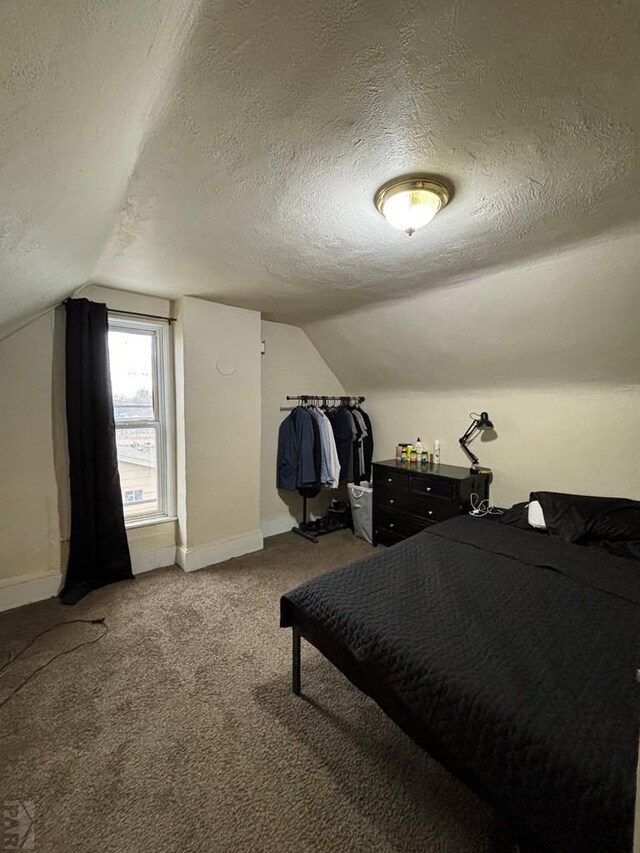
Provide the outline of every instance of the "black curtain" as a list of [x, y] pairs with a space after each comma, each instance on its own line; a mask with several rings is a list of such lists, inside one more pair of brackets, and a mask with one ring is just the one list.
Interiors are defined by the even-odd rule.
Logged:
[[65, 584], [60, 596], [63, 604], [74, 604], [91, 590], [117, 581], [133, 578], [125, 526], [117, 458], [116, 440], [108, 352], [108, 315], [106, 306], [83, 299], [69, 299], [66, 304], [66, 404], [70, 473], [71, 519], [70, 551]]

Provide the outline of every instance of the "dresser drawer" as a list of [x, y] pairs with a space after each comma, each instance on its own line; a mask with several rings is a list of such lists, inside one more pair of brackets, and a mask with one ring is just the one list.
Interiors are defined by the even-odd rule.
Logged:
[[374, 543], [389, 546], [396, 544], [399, 542], [403, 541], [404, 537], [394, 532], [383, 529], [376, 529], [374, 532]]
[[377, 468], [374, 465], [374, 486], [377, 488], [394, 489], [400, 491], [409, 492], [409, 477], [408, 473], [399, 472]]
[[460, 506], [456, 503], [451, 503], [437, 498], [433, 499], [416, 495], [406, 494], [378, 488], [374, 492], [374, 516], [381, 511], [393, 511], [418, 517], [428, 522], [442, 521], [460, 514]]
[[411, 505], [407, 512], [434, 523], [444, 521], [459, 515], [461, 510], [459, 504], [437, 499], [433, 500], [429, 499], [416, 497], [411, 500]]
[[414, 501], [408, 492], [403, 493], [399, 491], [396, 491], [391, 488], [383, 487], [378, 485], [374, 488], [373, 497], [374, 509], [389, 509], [401, 512], [405, 512], [409, 511], [409, 507], [413, 505]]
[[430, 522], [426, 520], [411, 519], [404, 515], [394, 513], [390, 511], [378, 510], [375, 516], [375, 526], [378, 531], [384, 530], [403, 537], [407, 537], [412, 536], [420, 532], [430, 525]]
[[373, 463], [373, 543], [390, 545], [414, 535], [433, 524], [445, 521], [470, 510], [470, 495], [475, 492], [483, 499], [489, 498], [490, 476], [476, 474], [465, 468], [443, 464], [429, 465], [403, 464], [395, 459]]
[[409, 476], [409, 489], [412, 494], [428, 496], [450, 501], [456, 501], [458, 493], [458, 484], [455, 480], [450, 480], [440, 477], [425, 475]]

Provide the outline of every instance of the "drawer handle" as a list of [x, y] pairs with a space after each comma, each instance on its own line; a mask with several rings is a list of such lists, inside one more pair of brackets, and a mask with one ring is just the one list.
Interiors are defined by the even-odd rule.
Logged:
[[390, 483], [394, 482], [393, 481], [393, 479], [392, 478], [388, 478], [387, 482]]
[[394, 499], [390, 499], [389, 502], [390, 504], [394, 504]]

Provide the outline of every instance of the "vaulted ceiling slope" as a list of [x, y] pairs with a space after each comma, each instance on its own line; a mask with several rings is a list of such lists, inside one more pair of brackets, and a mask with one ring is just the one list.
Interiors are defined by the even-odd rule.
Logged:
[[92, 278], [123, 203], [144, 140], [166, 100], [166, 89], [192, 23], [193, 3], [188, 0], [8, 0], [0, 5], [0, 329], [5, 329], [61, 299]]
[[[638, 14], [635, 0], [494, 1], [485, 5], [468, 0], [366, 0], [277, 0], [56, 0], [7, 0], [0, 9], [0, 320], [4, 330], [90, 280], [170, 297], [189, 294], [262, 310], [268, 318], [300, 323], [437, 287], [495, 265], [505, 266], [630, 225], [640, 219]], [[376, 186], [395, 175], [422, 170], [447, 175], [456, 186], [453, 200], [431, 225], [411, 238], [390, 229], [372, 206]]]
[[572, 385], [640, 385], [640, 234], [632, 232], [607, 237], [537, 260], [512, 265], [508, 269], [486, 273], [455, 284], [307, 324], [304, 329], [349, 392], [406, 391], [548, 387]]

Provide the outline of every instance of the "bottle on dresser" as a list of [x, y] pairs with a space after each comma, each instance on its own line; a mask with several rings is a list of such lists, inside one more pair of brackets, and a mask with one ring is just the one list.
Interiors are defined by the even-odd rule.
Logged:
[[416, 442], [415, 447], [417, 458], [416, 460], [418, 464], [428, 464], [429, 459], [428, 457], [428, 453], [425, 449], [421, 441], [420, 437], [418, 437]]

